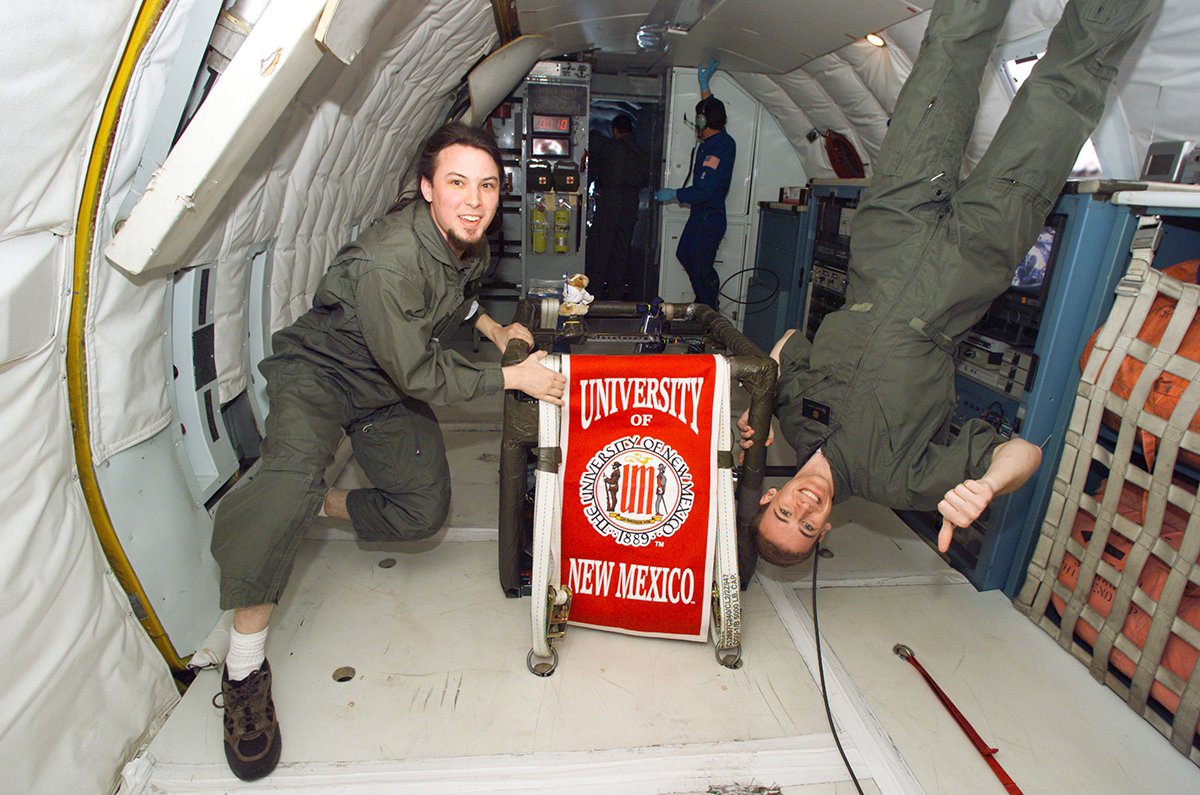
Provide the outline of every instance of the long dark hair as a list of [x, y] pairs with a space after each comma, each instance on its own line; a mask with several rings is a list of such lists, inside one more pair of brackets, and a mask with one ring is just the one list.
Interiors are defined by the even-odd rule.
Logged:
[[481, 128], [469, 126], [460, 122], [451, 122], [442, 126], [427, 138], [417, 158], [418, 177], [432, 182], [438, 157], [442, 150], [454, 145], [464, 145], [481, 150], [490, 155], [497, 167], [499, 176], [504, 174], [504, 165], [500, 151], [492, 135]]
[[[481, 128], [469, 126], [457, 121], [444, 124], [430, 135], [423, 144], [416, 158], [407, 173], [411, 173], [414, 164], [419, 178], [432, 181], [440, 152], [453, 145], [463, 145], [478, 149], [487, 153], [497, 166], [499, 176], [503, 177], [504, 167], [502, 156], [498, 146], [490, 133]], [[414, 201], [420, 193], [408, 192], [400, 195], [395, 203], [388, 211], [390, 213], [401, 209]]]

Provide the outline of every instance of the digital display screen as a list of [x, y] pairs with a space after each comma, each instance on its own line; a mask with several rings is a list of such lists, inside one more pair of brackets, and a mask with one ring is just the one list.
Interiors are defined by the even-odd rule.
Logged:
[[1039, 305], [1053, 263], [1059, 237], [1063, 226], [1061, 216], [1051, 216], [1047, 221], [1034, 244], [1015, 271], [1010, 287], [1010, 293], [1016, 296], [1027, 296], [1035, 300]]
[[1147, 177], [1160, 177], [1169, 175], [1175, 158], [1173, 154], [1157, 154], [1151, 155], [1146, 166], [1144, 176]]
[[569, 139], [563, 138], [539, 136], [535, 136], [530, 139], [531, 154], [535, 156], [558, 158], [566, 158], [571, 156]]
[[532, 119], [534, 133], [554, 133], [569, 134], [571, 131], [571, 117], [562, 115], [551, 115], [533, 114]]

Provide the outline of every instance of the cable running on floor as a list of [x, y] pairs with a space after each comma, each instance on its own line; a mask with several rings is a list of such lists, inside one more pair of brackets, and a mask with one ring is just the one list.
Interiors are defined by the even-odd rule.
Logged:
[[812, 597], [812, 612], [814, 637], [816, 646], [819, 680], [825, 711], [830, 729], [841, 757], [859, 795], [864, 795], [863, 791], [845, 753], [833, 721], [829, 700], [827, 695], [823, 665], [817, 608], [817, 585], [818, 563], [821, 556], [821, 548], [819, 540], [815, 547], [813, 558]]

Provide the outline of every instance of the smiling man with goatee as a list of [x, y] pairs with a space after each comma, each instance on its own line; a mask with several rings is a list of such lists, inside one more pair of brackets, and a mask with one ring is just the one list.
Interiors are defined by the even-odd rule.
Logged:
[[[270, 774], [280, 758], [281, 735], [271, 694], [271, 670], [264, 651], [268, 622], [289, 577], [298, 544], [317, 514], [350, 520], [362, 541], [415, 540], [433, 535], [446, 519], [450, 498], [450, 474], [441, 432], [429, 404], [446, 405], [512, 388], [561, 406], [565, 378], [541, 365], [542, 351], [513, 366], [471, 362], [442, 346], [442, 338], [468, 319], [502, 351], [513, 338], [533, 344], [532, 334], [520, 324], [502, 326], [480, 310], [473, 295], [490, 262], [486, 234], [498, 208], [503, 164], [494, 140], [480, 129], [449, 123], [429, 137], [418, 157], [419, 193], [380, 219], [338, 254], [318, 287], [311, 310], [273, 337], [273, 355], [261, 363], [271, 405], [260, 463], [219, 503], [211, 549], [221, 569], [220, 605], [236, 614], [222, 685], [225, 754], [233, 773], [249, 781]], [[350, 491], [329, 488], [322, 476], [345, 432], [372, 487]]]

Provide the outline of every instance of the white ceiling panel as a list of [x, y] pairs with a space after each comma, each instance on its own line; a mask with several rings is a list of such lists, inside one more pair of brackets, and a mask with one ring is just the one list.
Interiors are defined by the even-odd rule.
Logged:
[[[522, 33], [542, 33], [553, 38], [563, 53], [597, 49], [609, 56], [615, 52], [630, 55], [629, 68], [656, 73], [671, 66], [699, 66], [713, 57], [720, 57], [722, 68], [738, 72], [779, 73], [791, 71], [813, 59], [923, 12], [932, 0], [839, 0], [715, 0], [700, 19], [685, 30], [671, 23], [686, 15], [686, 9], [697, 4], [693, 0], [516, 0]], [[638, 29], [656, 24], [665, 48], [641, 50], [638, 45]]]

